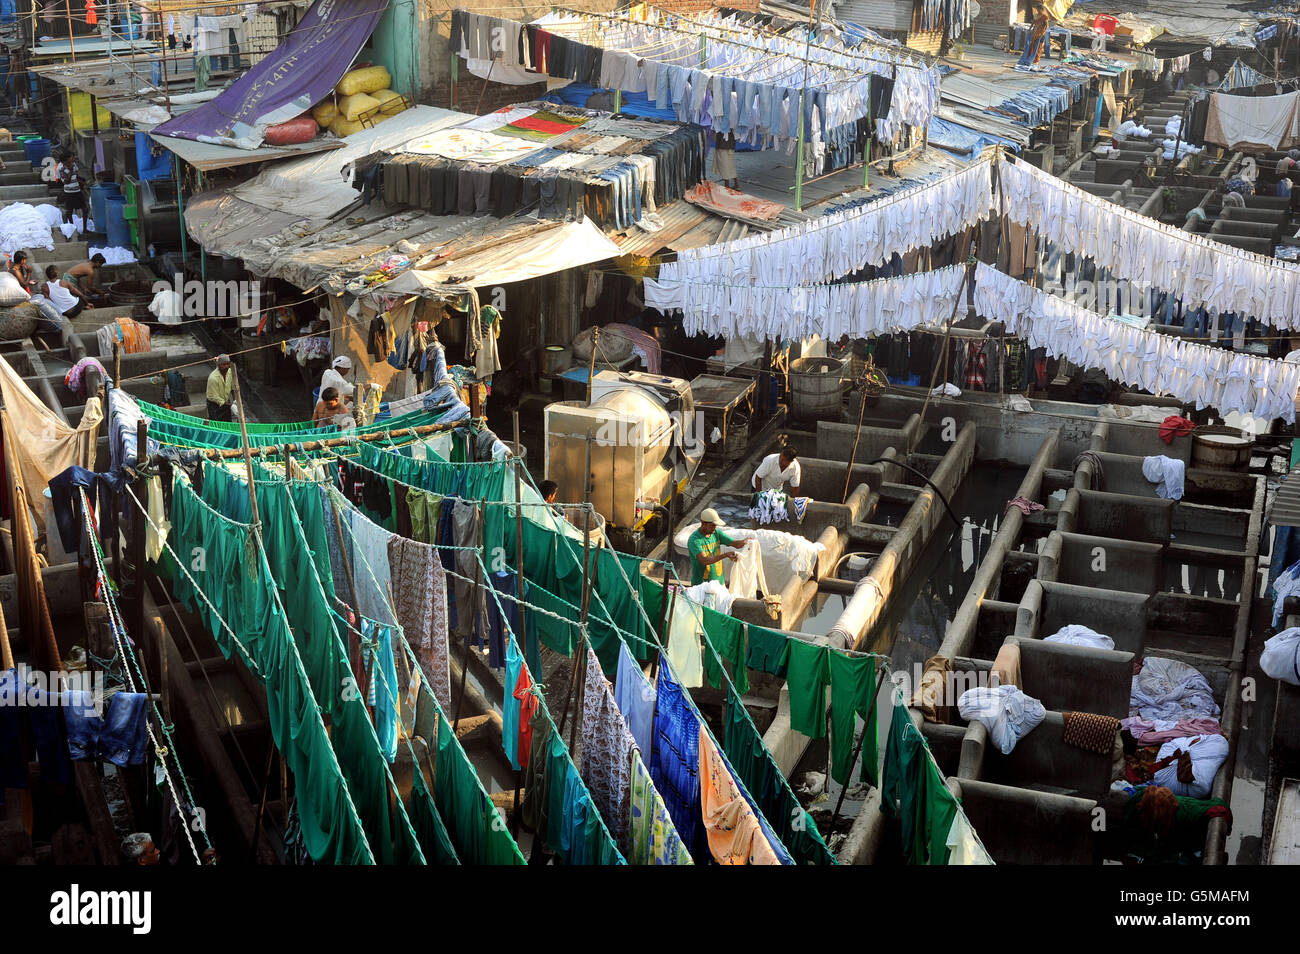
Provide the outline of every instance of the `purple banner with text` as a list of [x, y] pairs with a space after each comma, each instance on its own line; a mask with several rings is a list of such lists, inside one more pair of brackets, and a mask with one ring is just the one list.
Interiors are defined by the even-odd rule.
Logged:
[[328, 96], [355, 60], [388, 6], [388, 0], [317, 0], [279, 46], [214, 99], [151, 130], [155, 134], [248, 149], [261, 147], [266, 127], [295, 118]]

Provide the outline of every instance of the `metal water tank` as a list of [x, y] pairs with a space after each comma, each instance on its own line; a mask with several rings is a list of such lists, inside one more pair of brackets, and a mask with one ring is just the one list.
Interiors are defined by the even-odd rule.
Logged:
[[844, 361], [828, 357], [803, 357], [792, 362], [788, 376], [790, 411], [791, 417], [801, 420], [839, 420], [842, 400]]

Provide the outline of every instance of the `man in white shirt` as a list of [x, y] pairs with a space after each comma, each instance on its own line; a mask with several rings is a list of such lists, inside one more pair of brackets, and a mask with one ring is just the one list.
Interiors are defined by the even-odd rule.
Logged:
[[751, 484], [754, 491], [773, 490], [780, 491], [785, 490], [785, 484], [790, 484], [786, 492], [793, 496], [799, 496], [801, 480], [801, 466], [797, 459], [796, 450], [790, 445], [781, 450], [779, 454], [771, 454], [764, 458], [752, 477]]
[[332, 366], [324, 371], [320, 383], [319, 394], [323, 395], [327, 388], [334, 388], [338, 395], [340, 404], [344, 406], [348, 413], [356, 414], [354, 401], [357, 385], [348, 380], [352, 370], [352, 361], [347, 355], [339, 355], [333, 359]]

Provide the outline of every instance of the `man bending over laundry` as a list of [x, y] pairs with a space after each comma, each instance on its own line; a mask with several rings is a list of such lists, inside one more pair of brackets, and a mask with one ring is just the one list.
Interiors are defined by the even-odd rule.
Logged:
[[801, 466], [797, 458], [797, 451], [788, 445], [777, 454], [772, 454], [765, 457], [755, 472], [751, 480], [752, 489], [757, 493], [766, 490], [783, 491], [788, 482], [789, 486], [788, 494], [798, 497], [801, 483]]
[[101, 300], [105, 297], [99, 283], [100, 268], [107, 262], [103, 254], [97, 253], [88, 260], [72, 267], [63, 276], [63, 280], [70, 285], [75, 285], [86, 298], [95, 303]]
[[[715, 509], [707, 507], [701, 514], [701, 526], [689, 536], [687, 547], [691, 563], [691, 584], [696, 585], [709, 580], [723, 581], [721, 561], [726, 560], [737, 561], [738, 555], [733, 549], [743, 545], [743, 540], [738, 541], [723, 533], [719, 528], [722, 524]], [[732, 552], [722, 552], [721, 546], [733, 547]]]

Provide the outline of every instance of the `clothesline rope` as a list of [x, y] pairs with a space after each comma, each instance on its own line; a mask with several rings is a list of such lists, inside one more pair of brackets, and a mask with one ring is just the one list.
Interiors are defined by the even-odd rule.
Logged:
[[[386, 779], [399, 813], [413, 835], [415, 830], [406, 810], [401, 791], [394, 778], [387, 757], [381, 748], [377, 734], [372, 732], [379, 760], [383, 765]], [[379, 674], [397, 714], [402, 737], [415, 766], [420, 764], [401, 718], [400, 697], [395, 686], [388, 686], [387, 675], [379, 664], [377, 655], [372, 655], [372, 670]], [[301, 517], [286, 484], [284, 496], [299, 545], [305, 550], [310, 551], [303, 529]], [[335, 642], [356, 685], [360, 685], [358, 674], [352, 671], [347, 647], [335, 627], [330, 627], [333, 631]], [[311, 577], [314, 581], [323, 604], [329, 609], [329, 601], [320, 578], [319, 571], [315, 561], [311, 561]], [[417, 836], [413, 843], [421, 861], [427, 862]], [[344, 623], [362, 640], [368, 639], [345, 619]], [[389, 628], [390, 634], [395, 631], [401, 634], [401, 627], [395, 623]], [[376, 728], [372, 720], [371, 725], [372, 731]]]
[[[208, 848], [212, 847], [208, 833], [181, 764], [176, 741], [149, 691], [148, 681], [137, 660], [128, 638], [123, 638], [126, 631], [114, 594], [114, 587], [107, 573], [95, 522], [84, 487], [79, 489], [83, 528], [89, 540], [95, 560], [97, 579], [105, 594], [105, 605], [109, 613], [110, 630], [123, 660], [123, 673], [131, 692], [137, 693], [142, 690], [169, 744], [165, 747], [159, 743], [150, 720], [146, 717], [145, 726], [157, 758], [162, 765], [167, 784], [178, 813], [182, 813], [182, 805], [186, 806], [194, 821], [187, 821], [182, 817], [182, 828], [196, 864], [202, 866], [203, 863], [190, 830], [197, 825]], [[180, 775], [188, 801], [183, 803], [176, 789], [167, 760], [168, 754], [173, 755], [176, 772]], [[140, 680], [138, 687], [131, 671], [133, 665]]]
[[[536, 612], [548, 616], [568, 625], [573, 625], [574, 621], [570, 618], [564, 617], [550, 611], [518, 599], [507, 593], [500, 592], [496, 587], [488, 586], [484, 583], [480, 581], [472, 580], [452, 570], [446, 570], [444, 567], [444, 573], [449, 576], [468, 582], [481, 587], [485, 586], [491, 595], [491, 597], [496, 603], [499, 612], [503, 621], [503, 627], [507, 637], [515, 641], [518, 649], [517, 638], [509, 624], [505, 609], [501, 602], [502, 597], [511, 600], [517, 604], [526, 606], [530, 612]], [[396, 620], [396, 608], [392, 606], [391, 600], [391, 596], [385, 588], [379, 586], [378, 581], [374, 576], [374, 572], [362, 548], [356, 546], [355, 539], [355, 531], [352, 531], [354, 535], [353, 538], [353, 550], [360, 556], [362, 561], [366, 566], [368, 575], [370, 575], [371, 581], [380, 591], [389, 602], [389, 605]], [[661, 641], [656, 629], [652, 624], [649, 631], [660, 654], [660, 664], [669, 667], [669, 672], [673, 673], [664, 645]], [[576, 645], [576, 653], [581, 658], [582, 651], [590, 646], [585, 621], [579, 621], [580, 630], [579, 639]], [[611, 619], [611, 627], [625, 645], [628, 645], [628, 638], [634, 639], [638, 642], [647, 644], [647, 640], [637, 638], [632, 636], [613, 624]], [[540, 698], [540, 693], [535, 693], [539, 698], [539, 704], [546, 710], [548, 719], [552, 721], [552, 731], [558, 731], [554, 726], [554, 721], [543, 698]], [[702, 725], [707, 725], [692, 699], [689, 703], [696, 715]], [[480, 554], [476, 554], [477, 561], [485, 579], [488, 572]], [[540, 682], [530, 672], [529, 675], [535, 686], [539, 686]], [[634, 594], [634, 599], [639, 608], [641, 606], [639, 598], [639, 594]], [[573, 665], [577, 666], [583, 663], [576, 657]], [[331, 499], [333, 499], [337, 493], [331, 486]], [[624, 579], [631, 588], [631, 583], [624, 573]], [[737, 692], [735, 697], [737, 704], [741, 698]], [[528, 669], [526, 661], [521, 664], [526, 671]], [[689, 692], [683, 696], [689, 700]], [[602, 826], [606, 823], [602, 815]], [[617, 553], [615, 553], [616, 562], [621, 562], [617, 560]], [[719, 667], [725, 669], [720, 662]], [[704, 641], [706, 644], [710, 642], [706, 639]], [[644, 610], [642, 607], [641, 610], [644, 616]], [[606, 825], [606, 831], [608, 834], [608, 828]], [[565, 601], [567, 605], [573, 606]], [[730, 678], [727, 683], [730, 685]], [[731, 690], [734, 692], [734, 685]], [[535, 585], [530, 582], [530, 586]], [[770, 752], [768, 756], [770, 759]], [[648, 623], [648, 617], [646, 617]]]
[[[505, 636], [515, 642], [516, 651], [520, 652], [522, 669], [527, 672], [535, 688], [533, 694], [536, 698], [540, 707], [551, 724], [552, 732], [563, 744], [563, 740], [546, 703], [544, 694], [540, 691], [545, 685], [531, 673], [507, 617], [504, 606], [501, 605], [499, 597], [507, 594], [502, 594], [494, 587], [488, 586], [482, 581], [471, 581], [457, 573], [444, 569], [444, 573], [470, 582], [481, 588], [486, 588], [496, 602], [502, 621], [502, 626]], [[362, 547], [356, 545], [355, 529], [348, 520], [347, 525], [352, 536], [353, 551], [365, 566], [372, 583], [387, 602], [395, 621], [398, 617], [396, 608], [393, 604], [391, 590], [387, 587], [382, 587], [375, 576], [373, 568]], [[602, 814], [597, 807], [596, 813], [606, 837], [612, 845], [616, 843]], [[579, 648], [587, 646], [587, 625], [585, 620], [579, 620], [580, 631]], [[476, 559], [485, 581], [488, 575], [488, 570], [482, 559], [481, 553], [477, 553]], [[565, 754], [576, 773], [577, 769], [566, 744]], [[401, 638], [409, 653], [410, 648], [400, 627], [394, 624], [394, 628], [402, 633]], [[572, 624], [573, 621], [552, 613], [547, 613], [564, 622]], [[332, 500], [337, 506], [336, 491], [330, 487]], [[537, 607], [530, 607], [530, 612], [547, 612]], [[448, 653], [452, 652], [449, 638], [448, 643]], [[463, 665], [468, 666], [470, 659], [466, 658]], [[507, 693], [512, 692], [511, 688], [507, 687]], [[354, 512], [361, 513], [354, 508]], [[363, 518], [370, 520], [363, 514]]]
[[[329, 739], [321, 717], [322, 709], [311, 685], [292, 628], [288, 625], [289, 615], [281, 600], [257, 527], [239, 523], [214, 512], [219, 519], [245, 528], [254, 535], [255, 552], [260, 564], [259, 571], [268, 583], [266, 589], [273, 599], [280, 618], [284, 621], [284, 628], [296, 673], [307, 701], [322, 730]], [[359, 843], [365, 850], [369, 864], [375, 864], [376, 860], [336, 752], [331, 741], [327, 747], [332, 765], [356, 827], [356, 836]], [[194, 500], [202, 499], [189, 484], [188, 477], [182, 477], [184, 485]], [[204, 601], [211, 606], [205, 595]]]
[[[148, 523], [173, 559], [176, 565], [187, 578], [198, 594], [241, 652], [245, 661], [256, 675], [262, 675], [258, 665], [232, 628], [211, 602], [206, 593], [190, 573], [181, 559], [167, 540], [168, 532], [159, 526], [148, 513], [147, 508], [136, 496], [127, 481], [122, 485], [129, 497], [134, 501], [139, 512]], [[208, 510], [216, 517], [230, 524], [251, 531], [251, 525], [239, 523], [216, 512], [209, 507]], [[195, 494], [194, 498], [203, 504], [199, 495]]]

